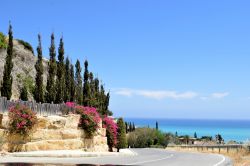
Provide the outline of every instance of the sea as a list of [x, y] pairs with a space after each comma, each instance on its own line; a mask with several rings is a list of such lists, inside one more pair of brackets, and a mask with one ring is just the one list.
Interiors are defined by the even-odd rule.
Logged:
[[136, 127], [146, 127], [155, 128], [156, 126], [156, 121], [158, 122], [158, 126], [159, 130], [160, 130], [167, 133], [168, 132], [175, 134], [177, 132], [178, 136], [183, 135], [188, 135], [193, 138], [195, 132], [196, 132], [198, 137], [205, 136], [210, 136], [215, 137], [215, 135], [220, 134], [226, 142], [233, 140], [234, 141], [241, 143], [248, 143], [250, 140], [250, 120], [210, 120], [198, 119], [200, 120], [194, 119], [163, 119], [131, 118], [125, 118], [125, 121], [134, 123]]

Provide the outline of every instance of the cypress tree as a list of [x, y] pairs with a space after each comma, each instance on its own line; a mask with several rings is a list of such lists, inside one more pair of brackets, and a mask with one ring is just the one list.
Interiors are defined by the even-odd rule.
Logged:
[[118, 153], [120, 149], [128, 147], [127, 146], [126, 131], [126, 127], [124, 122], [123, 119], [124, 118], [119, 118], [117, 122], [118, 129], [117, 132], [117, 151]]
[[56, 103], [62, 103], [64, 101], [64, 97], [65, 81], [64, 75], [65, 73], [64, 56], [64, 46], [63, 37], [62, 39], [61, 37], [60, 42], [58, 50], [58, 59], [57, 72], [56, 89]]
[[48, 76], [46, 90], [46, 102], [50, 103], [55, 101], [55, 92], [56, 94], [55, 84], [56, 68], [57, 68], [56, 59], [55, 60], [56, 56], [55, 45], [54, 39], [54, 35], [52, 32], [51, 39], [51, 45], [49, 49], [50, 53], [50, 57], [48, 73], [49, 74]]
[[194, 136], [194, 138], [197, 138], [197, 133], [195, 131]]
[[129, 132], [132, 132], [133, 131], [131, 121], [129, 124]]
[[74, 67], [71, 63], [70, 68], [70, 101], [75, 101], [75, 86], [74, 71]]
[[105, 115], [105, 111], [104, 108], [105, 110], [106, 97], [104, 87], [102, 84], [100, 87], [100, 91], [98, 96], [99, 106], [98, 111], [100, 114], [101, 115]]
[[28, 93], [27, 88], [24, 84], [23, 87], [21, 89], [20, 95], [20, 99], [23, 101], [28, 101]]
[[111, 110], [110, 112], [109, 109], [109, 104], [110, 98], [110, 94], [109, 91], [105, 97], [105, 104], [104, 111], [104, 115], [108, 115], [111, 116], [112, 114]]
[[7, 50], [7, 55], [5, 59], [6, 60], [5, 62], [3, 76], [3, 83], [1, 89], [1, 96], [3, 96], [7, 97], [8, 100], [10, 100], [12, 93], [12, 83], [13, 79], [11, 73], [13, 66], [12, 58], [13, 56], [13, 38], [12, 27], [10, 23], [9, 28], [9, 33], [8, 31], [9, 38]]
[[70, 97], [71, 85], [70, 68], [70, 62], [68, 57], [66, 58], [65, 67], [65, 81], [64, 96], [64, 100], [65, 102], [70, 101]]
[[37, 49], [38, 57], [37, 61], [35, 65], [36, 72], [36, 76], [35, 81], [36, 81], [34, 94], [34, 99], [37, 101], [35, 102], [39, 102], [43, 103], [44, 101], [44, 97], [43, 80], [43, 71], [44, 73], [43, 61], [42, 52], [41, 37], [39, 33], [38, 38], [38, 45]]
[[126, 128], [126, 133], [128, 133], [128, 124], [129, 123], [125, 122], [125, 127], [126, 125], [125, 130]]
[[90, 95], [91, 91], [90, 93], [89, 77], [88, 65], [88, 61], [86, 59], [84, 63], [84, 69], [85, 67], [84, 72], [84, 77], [83, 92], [83, 105], [86, 106], [90, 106]]
[[96, 88], [95, 87], [94, 76], [92, 72], [90, 72], [89, 75], [89, 79], [90, 91], [90, 95], [89, 106], [93, 107], [97, 107], [97, 104], [96, 91], [95, 92]]
[[156, 120], [156, 130], [158, 130], [158, 122]]
[[83, 91], [82, 84], [81, 69], [80, 62], [78, 59], [75, 65], [76, 70], [75, 75], [75, 81], [76, 83], [75, 88], [76, 96], [76, 100], [78, 104], [82, 104], [83, 102]]

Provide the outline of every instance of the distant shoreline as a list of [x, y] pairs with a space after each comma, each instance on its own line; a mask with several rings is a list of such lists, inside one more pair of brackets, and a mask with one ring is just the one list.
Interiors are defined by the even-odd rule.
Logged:
[[125, 118], [125, 122], [126, 121], [134, 122], [136, 127], [146, 127], [155, 128], [155, 126], [156, 120], [159, 124], [159, 129], [163, 131], [164, 132], [170, 132], [174, 134], [177, 132], [179, 136], [180, 135], [188, 135], [193, 138], [195, 132], [197, 133], [198, 137], [205, 136], [209, 136], [216, 137], [214, 136], [220, 133], [225, 141], [225, 142], [232, 141], [243, 142], [247, 142], [250, 138], [250, 120], [214, 120], [208, 119], [210, 120], [192, 119], [173, 119], [165, 118], [167, 119], [161, 118], [162, 119], [150, 118]]

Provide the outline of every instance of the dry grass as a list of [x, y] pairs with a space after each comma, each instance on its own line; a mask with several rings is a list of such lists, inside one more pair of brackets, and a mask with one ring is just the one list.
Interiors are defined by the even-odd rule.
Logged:
[[209, 150], [205, 148], [203, 149], [190, 148], [185, 149], [177, 147], [172, 147], [170, 148], [166, 148], [169, 150], [191, 152], [197, 152], [208, 153], [212, 153], [221, 154], [227, 156], [233, 160], [234, 166], [250, 166], [250, 153], [246, 150], [248, 149], [241, 149], [237, 151], [238, 150], [229, 150], [229, 152], [225, 151], [227, 150], [221, 150], [220, 153], [218, 149], [214, 149], [213, 151], [209, 149]]

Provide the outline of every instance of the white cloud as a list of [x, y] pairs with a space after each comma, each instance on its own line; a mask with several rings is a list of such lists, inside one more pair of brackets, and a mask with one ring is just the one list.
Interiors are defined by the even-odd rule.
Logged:
[[129, 96], [127, 97], [132, 96], [133, 92], [131, 90], [127, 89], [121, 89], [119, 90], [115, 90], [115, 94], [121, 95], [124, 96]]
[[115, 94], [121, 95], [124, 96], [141, 96], [145, 97], [159, 100], [167, 98], [174, 99], [191, 99], [196, 97], [199, 95], [195, 92], [190, 91], [179, 93], [175, 91], [170, 91], [160, 90], [156, 91], [150, 90], [141, 90], [129, 89], [123, 88], [121, 89], [117, 89], [115, 90]]
[[225, 92], [221, 93], [217, 92], [216, 93], [212, 93], [211, 96], [212, 98], [219, 99], [223, 98], [229, 95], [229, 92]]
[[200, 99], [205, 101], [209, 99], [209, 97], [202, 96], [201, 98], [200, 96]]

